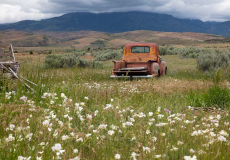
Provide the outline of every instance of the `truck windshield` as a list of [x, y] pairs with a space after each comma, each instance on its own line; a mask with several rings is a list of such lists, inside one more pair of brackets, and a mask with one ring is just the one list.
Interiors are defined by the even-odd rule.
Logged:
[[134, 53], [149, 53], [150, 51], [150, 47], [146, 46], [135, 46], [131, 48], [131, 52]]

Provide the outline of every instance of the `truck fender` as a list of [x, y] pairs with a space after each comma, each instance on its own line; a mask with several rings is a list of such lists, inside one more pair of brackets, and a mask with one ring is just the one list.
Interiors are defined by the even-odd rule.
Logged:
[[152, 66], [153, 75], [155, 76], [159, 76], [159, 64], [157, 63], [152, 63], [151, 68]]

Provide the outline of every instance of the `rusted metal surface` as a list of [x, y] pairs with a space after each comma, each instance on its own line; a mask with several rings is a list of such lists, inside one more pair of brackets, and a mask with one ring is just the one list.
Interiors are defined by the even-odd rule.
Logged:
[[153, 43], [131, 43], [126, 45], [125, 44], [124, 54], [122, 60], [123, 61], [113, 61], [114, 65], [111, 78], [113, 78], [123, 76], [129, 76], [134, 77], [132, 76], [141, 77], [145, 76], [147, 77], [158, 76], [166, 74], [167, 66], [166, 62], [162, 61], [161, 62], [161, 58], [159, 54], [159, 48], [157, 44]]

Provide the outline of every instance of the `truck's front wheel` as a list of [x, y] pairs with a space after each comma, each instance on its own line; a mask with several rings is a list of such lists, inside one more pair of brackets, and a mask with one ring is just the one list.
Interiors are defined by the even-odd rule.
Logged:
[[161, 73], [160, 75], [160, 70], [158, 70], [158, 77], [160, 77]]

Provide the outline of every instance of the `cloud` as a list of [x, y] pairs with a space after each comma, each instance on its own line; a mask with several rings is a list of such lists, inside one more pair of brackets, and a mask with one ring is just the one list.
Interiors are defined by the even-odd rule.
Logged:
[[[16, 0], [7, 0], [3, 2], [0, 1], [0, 23], [8, 23], [17, 22], [23, 20], [39, 20], [52, 17], [61, 15], [62, 14], [55, 13], [49, 12], [51, 13], [45, 13], [41, 11], [42, 5], [39, 4], [39, 1], [31, 1], [31, 2], [28, 0], [27, 1], [23, 0], [20, 1]], [[47, 0], [43, 0], [45, 1]]]
[[205, 21], [225, 21], [230, 20], [230, 0], [19, 0], [5, 0], [0, 2], [0, 23], [6, 23], [15, 22], [28, 19], [34, 20], [38, 20], [52, 17], [61, 15], [66, 13], [75, 12], [91, 12], [93, 13], [110, 12], [142, 11], [169, 14], [175, 17], [182, 18], [199, 19]]

